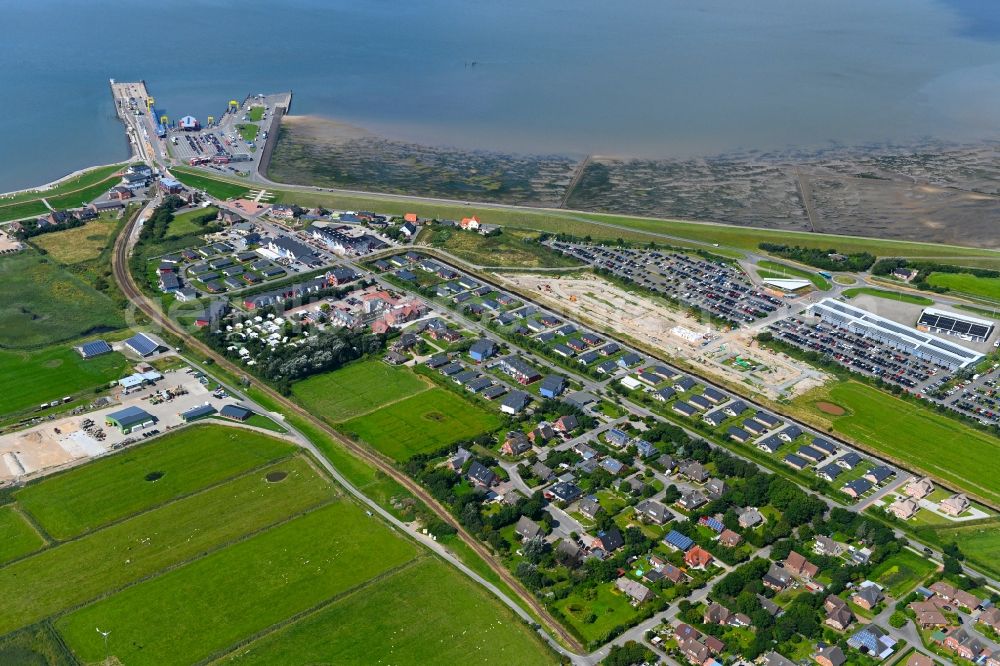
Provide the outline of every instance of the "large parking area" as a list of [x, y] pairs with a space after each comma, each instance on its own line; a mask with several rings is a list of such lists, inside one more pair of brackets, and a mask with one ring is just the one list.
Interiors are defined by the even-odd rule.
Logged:
[[781, 300], [757, 289], [743, 273], [734, 265], [679, 253], [633, 249], [610, 248], [553, 241], [551, 246], [566, 255], [582, 260], [597, 268], [608, 270], [615, 275], [679, 302], [688, 307], [706, 311], [713, 316], [734, 324], [749, 323], [766, 317], [783, 305]]

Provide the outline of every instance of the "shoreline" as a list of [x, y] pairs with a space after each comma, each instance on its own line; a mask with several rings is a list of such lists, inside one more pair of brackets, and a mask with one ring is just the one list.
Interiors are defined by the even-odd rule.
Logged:
[[135, 152], [127, 159], [110, 163], [93, 165], [82, 168], [63, 176], [56, 180], [37, 186], [11, 191], [0, 193], [0, 202], [9, 197], [13, 197], [25, 193], [43, 193], [70, 179], [80, 176], [92, 170], [129, 163], [135, 160]]

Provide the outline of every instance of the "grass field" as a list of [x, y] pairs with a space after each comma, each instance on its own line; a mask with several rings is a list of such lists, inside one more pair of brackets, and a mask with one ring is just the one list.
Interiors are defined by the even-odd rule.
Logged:
[[[255, 432], [214, 425], [198, 425], [158, 438], [154, 443], [127, 451], [34, 483], [15, 493], [18, 502], [53, 538], [66, 539], [154, 506], [176, 496], [186, 494], [291, 453], [294, 449], [290, 444]], [[152, 483], [144, 477], [153, 472], [160, 472], [161, 476]], [[232, 454], [235, 446], [239, 446], [239, 455]]]
[[345, 592], [415, 558], [417, 546], [386, 529], [371, 529], [372, 519], [353, 503], [341, 502], [327, 506], [138, 585], [61, 618], [54, 624], [75, 654], [87, 663], [101, 660], [105, 654], [101, 636], [94, 631], [95, 625], [123, 638], [112, 641], [112, 652], [123, 663], [137, 666], [170, 663], [194, 663], [217, 654], [241, 640]]
[[112, 176], [123, 168], [124, 164], [91, 169], [46, 191], [38, 191], [34, 190], [20, 193], [11, 197], [0, 198], [0, 222], [43, 214], [49, 210], [40, 199], [45, 198], [55, 209], [79, 206], [81, 201], [94, 199], [115, 183], [118, 177]]
[[238, 124], [237, 128], [242, 139], [249, 142], [255, 141], [260, 130], [259, 126], [255, 124]]
[[[277, 203], [296, 203], [303, 206], [324, 206], [342, 209], [371, 210], [398, 215], [417, 211], [420, 215], [445, 219], [459, 219], [475, 214], [479, 214], [483, 222], [513, 227], [611, 240], [619, 238], [641, 242], [655, 241], [668, 244], [682, 244], [681, 238], [698, 242], [756, 251], [760, 242], [783, 243], [825, 249], [833, 247], [843, 253], [868, 252], [882, 256], [936, 258], [983, 257], [1000, 260], [1000, 251], [925, 243], [799, 232], [780, 231], [748, 227], [570, 211], [532, 210], [492, 207], [486, 212], [474, 206], [437, 203], [374, 195], [364, 196], [278, 189], [269, 191], [275, 194]], [[247, 187], [233, 180], [211, 177], [192, 170], [172, 169], [179, 179], [188, 184], [187, 174], [196, 173], [201, 184], [188, 183], [198, 188], [219, 187], [220, 192], [238, 191], [246, 193]], [[215, 195], [225, 198], [234, 194]]]
[[580, 262], [564, 256], [537, 243], [528, 242], [524, 239], [537, 237], [539, 232], [505, 228], [499, 236], [485, 237], [477, 233], [448, 227], [431, 228], [425, 240], [432, 246], [446, 251], [475, 265], [533, 268], [564, 267], [581, 266]]
[[769, 271], [779, 275], [783, 278], [801, 278], [811, 281], [819, 290], [829, 290], [831, 286], [830, 282], [825, 278], [814, 271], [807, 271], [773, 261], [762, 260], [757, 264], [766, 271]]
[[436, 450], [454, 441], [470, 438], [496, 428], [501, 424], [498, 416], [483, 409], [443, 388], [433, 388], [365, 415], [345, 422], [341, 427], [345, 432], [355, 434], [381, 452], [394, 459], [403, 461], [418, 453]]
[[13, 348], [37, 347], [80, 337], [89, 333], [122, 328], [125, 324], [122, 314], [112, 300], [61, 267], [54, 261], [29, 250], [21, 253], [0, 258], [0, 347]]
[[167, 234], [173, 236], [183, 236], [204, 233], [204, 227], [194, 222], [194, 218], [199, 217], [208, 213], [217, 213], [219, 208], [213, 207], [207, 207], [205, 208], [198, 208], [176, 215], [170, 223], [168, 227]]
[[104, 213], [99, 219], [93, 220], [80, 227], [39, 235], [32, 239], [33, 243], [46, 251], [50, 257], [63, 264], [75, 264], [97, 258], [109, 244], [119, 222], [113, 214]]
[[[631, 621], [637, 613], [624, 595], [617, 593], [608, 585], [600, 585], [594, 600], [585, 600], [576, 593], [554, 603], [587, 643], [601, 638], [612, 628]], [[588, 621], [593, 614], [593, 621]]]
[[[909, 468], [919, 470], [945, 481], [949, 485], [979, 496], [994, 504], [1000, 503], [1000, 489], [994, 481], [1000, 477], [1000, 440], [923, 406], [911, 403], [855, 381], [832, 383], [799, 396], [793, 403], [804, 408], [812, 415], [830, 422], [835, 430], [870, 448], [898, 461]], [[835, 417], [820, 411], [814, 404], [821, 401], [831, 402], [848, 410], [843, 416]], [[941, 446], [942, 442], [961, 442], [961, 446]]]
[[43, 402], [57, 400], [120, 378], [128, 368], [128, 361], [120, 354], [115, 352], [85, 360], [73, 348], [61, 345], [34, 351], [10, 351], [0, 350], [0, 415], [37, 406]]
[[1000, 301], [1000, 278], [990, 278], [980, 277], [967, 273], [941, 273], [935, 272], [928, 275], [927, 282], [934, 286], [945, 287], [954, 292], [996, 301]]
[[865, 295], [919, 305], [929, 306], [934, 304], [934, 300], [920, 295], [868, 287], [857, 287], [846, 289], [842, 292], [843, 296], [849, 299], [859, 295]]
[[994, 577], [1000, 576], [1000, 521], [991, 521], [975, 525], [946, 528], [931, 528], [919, 530], [919, 534], [928, 537], [930, 541], [940, 544], [957, 543], [969, 562], [973, 565]]
[[245, 186], [215, 179], [206, 177], [193, 170], [186, 170], [175, 166], [171, 171], [175, 178], [184, 184], [196, 189], [203, 190], [215, 198], [222, 199], [239, 198], [245, 196], [249, 189]]
[[410, 370], [405, 368], [390, 366], [377, 359], [356, 362], [334, 371], [316, 375], [295, 383], [292, 388], [293, 396], [313, 413], [333, 424], [374, 410], [385, 405], [428, 389], [429, 385]]
[[78, 663], [60, 642], [51, 627], [44, 625], [37, 625], [17, 632], [0, 637], [0, 664], [23, 666], [78, 666]]
[[[535, 638], [529, 635], [526, 627], [510, 613], [498, 617], [493, 608], [495, 604], [482, 590], [438, 561], [426, 559], [402, 571], [394, 574], [372, 590], [362, 590], [340, 600], [293, 625], [239, 650], [220, 662], [251, 666], [278, 664], [407, 664], [460, 663], [525, 665], [555, 663], [553, 658], [541, 652]], [[359, 618], [364, 618], [364, 632], [357, 631]], [[447, 595], [436, 593], [435, 589], [448, 589]]]
[[920, 583], [936, 570], [936, 565], [931, 561], [909, 550], [902, 550], [883, 561], [870, 575], [871, 579], [887, 588], [889, 594], [896, 599], [901, 599]]
[[[55, 546], [0, 570], [0, 590], [10, 596], [0, 611], [0, 634], [97, 598], [108, 591], [117, 589], [226, 545], [234, 540], [331, 501], [337, 496], [334, 487], [318, 475], [302, 457], [296, 457], [247, 474], [190, 496], [174, 500], [130, 519]], [[288, 475], [278, 483], [267, 482], [266, 474], [281, 471]], [[18, 594], [27, 587], [32, 594]], [[234, 456], [241, 453], [233, 447]]]
[[255, 105], [250, 108], [248, 112], [249, 119], [253, 122], [259, 122], [263, 117], [265, 111], [264, 107], [259, 105]]
[[44, 546], [45, 542], [37, 532], [13, 506], [0, 506], [0, 565], [33, 552]]

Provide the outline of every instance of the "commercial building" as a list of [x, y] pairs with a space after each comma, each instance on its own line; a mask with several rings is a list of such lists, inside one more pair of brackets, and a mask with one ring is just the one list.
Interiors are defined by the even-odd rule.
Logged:
[[994, 322], [988, 320], [933, 308], [924, 308], [916, 324], [917, 330], [948, 335], [974, 342], [985, 342], [993, 332]]
[[826, 298], [818, 303], [811, 305], [809, 311], [826, 322], [894, 348], [904, 351], [953, 371], [963, 368], [982, 359], [983, 355], [951, 342], [896, 323], [892, 321], [856, 307], [843, 303], [831, 298]]
[[110, 426], [118, 427], [123, 434], [129, 434], [134, 431], [140, 429], [153, 425], [156, 421], [155, 417], [139, 407], [133, 406], [114, 412], [110, 413], [105, 417], [106, 424]]

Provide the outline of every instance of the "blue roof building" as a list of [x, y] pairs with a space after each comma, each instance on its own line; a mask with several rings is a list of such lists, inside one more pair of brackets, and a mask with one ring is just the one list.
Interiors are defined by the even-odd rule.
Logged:
[[683, 552], [685, 552], [691, 548], [694, 544], [692, 539], [675, 530], [671, 530], [664, 539], [664, 543]]

